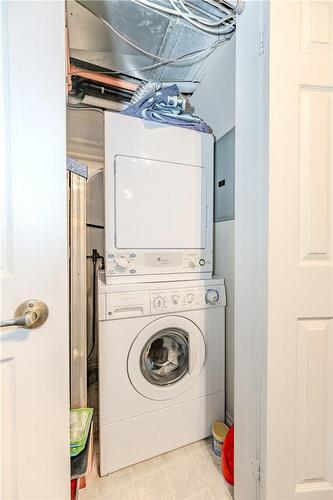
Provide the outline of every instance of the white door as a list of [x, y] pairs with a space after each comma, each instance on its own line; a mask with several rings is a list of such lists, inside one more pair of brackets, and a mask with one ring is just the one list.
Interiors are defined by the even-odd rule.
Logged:
[[263, 498], [270, 500], [333, 500], [333, 1], [277, 1], [270, 4], [270, 35], [269, 62], [270, 66], [269, 153], [268, 264], [267, 382], [265, 459], [262, 463], [263, 484]]
[[1, 500], [20, 499], [24, 500], [51, 499], [61, 500], [69, 498], [70, 474], [69, 465], [68, 313], [66, 255], [66, 174], [65, 151], [64, 6], [64, 2], [22, 2], [10, 1], [1, 3], [1, 65], [0, 94], [1, 176], [2, 230], [1, 253], [2, 274], [1, 283], [1, 320], [11, 319], [18, 305], [29, 299], [41, 299], [49, 307], [49, 318], [40, 328], [4, 327], [0, 328], [1, 424]]

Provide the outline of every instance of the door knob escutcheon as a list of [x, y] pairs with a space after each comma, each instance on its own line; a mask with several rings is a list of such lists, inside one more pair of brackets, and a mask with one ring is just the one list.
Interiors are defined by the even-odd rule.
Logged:
[[21, 327], [29, 329], [37, 328], [44, 324], [48, 317], [48, 308], [46, 304], [42, 301], [37, 299], [31, 299], [26, 301], [19, 305], [15, 311], [13, 319], [0, 321], [0, 327], [5, 327], [14, 326]]

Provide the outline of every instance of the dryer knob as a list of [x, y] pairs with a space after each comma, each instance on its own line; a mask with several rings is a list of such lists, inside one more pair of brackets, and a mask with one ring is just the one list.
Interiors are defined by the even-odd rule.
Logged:
[[215, 304], [218, 302], [219, 298], [219, 292], [215, 289], [208, 289], [205, 296], [206, 303], [211, 304]]
[[116, 272], [124, 272], [127, 268], [129, 266], [129, 262], [123, 257], [117, 257], [114, 259], [114, 263]]

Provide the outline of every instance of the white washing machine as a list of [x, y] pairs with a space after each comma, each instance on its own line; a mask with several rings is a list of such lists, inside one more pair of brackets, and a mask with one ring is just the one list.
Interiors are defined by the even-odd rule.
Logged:
[[225, 361], [225, 308], [226, 302], [224, 282], [221, 278], [209, 280], [142, 284], [105, 285], [102, 279], [99, 283], [99, 358], [100, 444], [101, 448], [100, 473], [104, 475], [141, 461], [196, 441], [210, 435], [213, 421], [224, 418], [225, 383], [224, 378]]

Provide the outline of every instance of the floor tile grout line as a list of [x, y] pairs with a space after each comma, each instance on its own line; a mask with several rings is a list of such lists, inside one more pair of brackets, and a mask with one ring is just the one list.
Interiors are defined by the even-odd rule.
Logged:
[[[185, 457], [189, 457], [192, 462], [197, 470], [198, 472], [198, 469], [197, 464], [196, 464], [193, 456], [190, 450], [190, 453]], [[202, 477], [199, 470], [199, 474], [198, 474], [202, 482]], [[191, 497], [186, 497], [185, 499], [181, 499], [183, 500], [187, 500]], [[174, 493], [174, 496], [176, 496], [176, 493]], [[192, 493], [194, 494], [190, 496], [192, 496], [196, 493]], [[171, 489], [174, 491], [174, 488]], [[192, 445], [187, 445], [190, 446]], [[171, 465], [173, 464], [168, 464]]]
[[[130, 484], [132, 484], [138, 480], [139, 480], [145, 477], [149, 476], [154, 473], [162, 469], [162, 465], [160, 465], [160, 466], [153, 470], [149, 472], [142, 475], [143, 476], [137, 477], [137, 478], [130, 481]], [[136, 467], [134, 466], [145, 462], [146, 461], [144, 461], [140, 462], [137, 463], [139, 464], [135, 464], [133, 465], [128, 467], [129, 471], [129, 475], [131, 478], [131, 470], [130, 472], [131, 467]], [[158, 457], [153, 457], [153, 459], [155, 458], [157, 458]], [[152, 460], [152, 459], [148, 459], [148, 460]]]
[[[232, 496], [231, 495], [226, 483], [221, 470], [217, 469], [217, 473], [222, 477], [220, 477], [221, 481], [219, 481], [223, 487], [223, 488], [228, 496]], [[205, 476], [203, 476], [202, 472], [199, 466], [194, 457], [193, 457], [199, 471], [200, 476], [204, 483], [206, 483], [205, 478]], [[214, 457], [212, 456], [212, 452], [210, 451], [208, 456], [211, 458], [212, 462], [211, 464], [214, 468], [214, 470], [216, 465], [214, 461]], [[211, 487], [212, 489], [213, 485], [207, 485], [206, 487], [211, 493]], [[202, 446], [201, 450], [203, 448]]]
[[[201, 479], [203, 484], [205, 484], [205, 481], [201, 471], [192, 453], [191, 452], [191, 456], [197, 470]], [[200, 449], [200, 447], [197, 448]]]
[[166, 479], [166, 481], [169, 486], [172, 493], [172, 499], [169, 500], [175, 500], [175, 495], [174, 490], [170, 481], [169, 478], [168, 474], [163, 470], [164, 475]]

